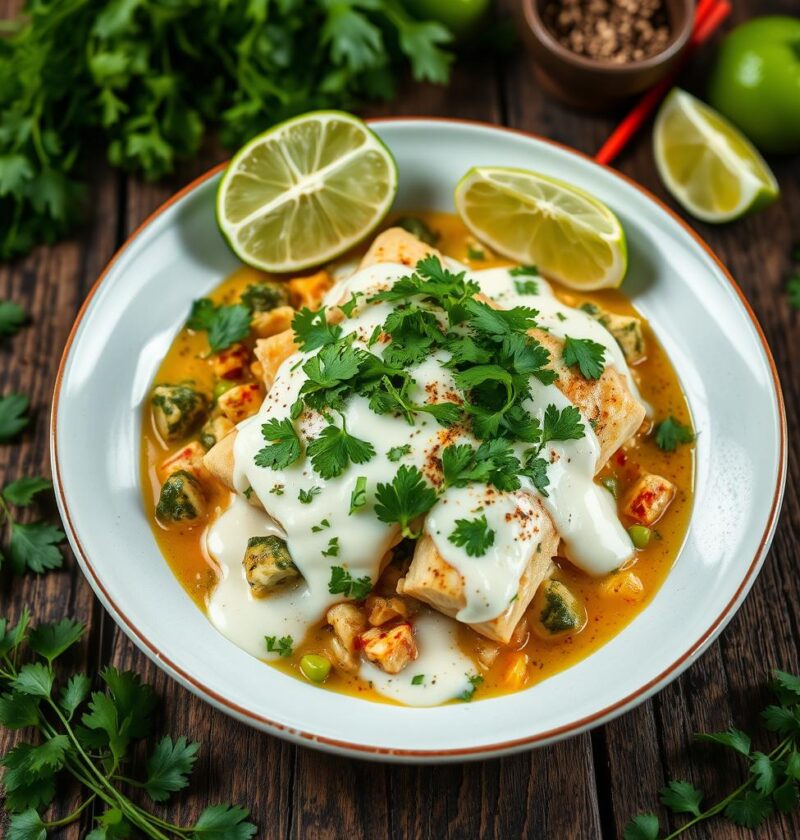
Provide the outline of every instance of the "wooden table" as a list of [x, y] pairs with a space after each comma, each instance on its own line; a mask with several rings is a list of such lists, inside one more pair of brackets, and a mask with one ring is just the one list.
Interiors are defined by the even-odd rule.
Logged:
[[[26, 603], [40, 621], [74, 615], [88, 623], [84, 667], [94, 673], [107, 663], [138, 670], [163, 696], [163, 729], [203, 742], [191, 795], [178, 798], [168, 811], [176, 821], [191, 822], [208, 802], [233, 801], [250, 807], [264, 838], [495, 837], [504, 838], [617, 838], [632, 814], [657, 807], [657, 791], [669, 778], [687, 778], [711, 793], [730, 790], [742, 778], [743, 768], [705, 747], [690, 744], [692, 732], [722, 730], [732, 723], [757, 731], [757, 713], [766, 699], [765, 683], [771, 668], [798, 670], [797, 644], [800, 622], [800, 511], [798, 462], [791, 460], [783, 515], [767, 563], [743, 607], [721, 637], [684, 675], [648, 702], [606, 726], [553, 746], [504, 759], [436, 767], [391, 766], [337, 758], [268, 737], [228, 718], [173, 683], [129, 642], [99, 605], [71, 557], [62, 572], [1, 581], [0, 614], [15, 617]], [[0, 394], [19, 389], [31, 396], [35, 420], [19, 445], [0, 447], [0, 473], [6, 481], [24, 473], [49, 472], [48, 423], [54, 376], [69, 329], [85, 294], [116, 249], [147, 215], [179, 187], [221, 157], [211, 152], [164, 184], [146, 185], [99, 167], [91, 186], [91, 222], [75, 240], [37, 251], [22, 261], [0, 268], [0, 297], [20, 301], [32, 315], [33, 323], [0, 349]], [[783, 290], [792, 244], [800, 239], [800, 158], [771, 161], [784, 193], [779, 203], [759, 215], [721, 228], [694, 223], [741, 284], [768, 336], [783, 380], [791, 441], [800, 430], [800, 312], [792, 311]], [[593, 117], [567, 110], [544, 96], [533, 79], [531, 60], [521, 50], [508, 59], [476, 56], [459, 63], [450, 88], [409, 86], [396, 102], [370, 113], [454, 116], [514, 126], [593, 154], [614, 124], [613, 117]], [[618, 162], [619, 168], [672, 205], [654, 169], [648, 128]], [[755, 835], [719, 822], [691, 837], [800, 837], [800, 817], [775, 817]], [[797, 0], [766, 2], [738, 0], [734, 20], [769, 11], [797, 12]], [[692, 90], [702, 68], [693, 66], [684, 82]], [[8, 735], [2, 733], [0, 751], [8, 750]], [[85, 827], [63, 836], [83, 836]]]

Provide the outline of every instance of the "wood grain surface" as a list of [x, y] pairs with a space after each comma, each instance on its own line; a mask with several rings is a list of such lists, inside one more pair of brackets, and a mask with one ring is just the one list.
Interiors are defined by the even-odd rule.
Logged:
[[[137, 669], [161, 694], [164, 729], [203, 742], [191, 794], [179, 797], [168, 811], [174, 821], [191, 821], [208, 802], [233, 801], [250, 807], [262, 838], [512, 838], [617, 838], [633, 813], [658, 808], [657, 791], [669, 778], [688, 778], [711, 794], [732, 788], [745, 769], [690, 740], [691, 732], [738, 726], [755, 729], [770, 668], [798, 671], [800, 519], [800, 467], [791, 456], [786, 499], [772, 550], [749, 598], [721, 637], [684, 675], [643, 705], [602, 728], [547, 748], [504, 759], [438, 767], [393, 766], [334, 758], [259, 733], [215, 711], [170, 680], [133, 647], [94, 598], [72, 557], [61, 572], [0, 581], [0, 614], [13, 619], [26, 603], [40, 621], [71, 615], [86, 621], [90, 630], [77, 658], [91, 673], [108, 663]], [[149, 186], [118, 175], [100, 164], [92, 180], [92, 219], [74, 240], [38, 250], [25, 259], [0, 268], [0, 297], [18, 301], [32, 314], [32, 324], [0, 348], [0, 394], [19, 389], [31, 396], [34, 421], [17, 446], [0, 446], [0, 476], [4, 482], [25, 473], [49, 474], [48, 439], [49, 406], [55, 374], [66, 337], [85, 294], [114, 251], [145, 217], [175, 190], [225, 155], [213, 149], [164, 183]], [[791, 310], [783, 290], [792, 245], [800, 239], [800, 159], [770, 160], [783, 190], [780, 202], [754, 217], [719, 228], [692, 222], [737, 278], [767, 334], [783, 382], [791, 443], [800, 431], [800, 312]], [[616, 116], [591, 116], [566, 109], [545, 96], [537, 87], [530, 57], [520, 48], [505, 58], [478, 52], [458, 62], [450, 88], [408, 85], [396, 101], [366, 115], [407, 114], [463, 117], [513, 126], [557, 140], [591, 155], [614, 126]], [[617, 167], [675, 207], [660, 185], [653, 163], [648, 127], [616, 163]], [[800, 836], [800, 817], [774, 817], [762, 830], [751, 833], [720, 822], [686, 835], [695, 838], [790, 838]], [[766, 12], [799, 13], [798, 1], [736, 0], [732, 23]], [[681, 84], [701, 94], [705, 55], [688, 68]], [[90, 818], [62, 834], [66, 838], [84, 837]], [[64, 790], [58, 808], [66, 813], [75, 791]], [[9, 735], [0, 733], [0, 753], [8, 750]], [[500, 5], [510, 13], [516, 3], [508, 0]], [[662, 824], [671, 824], [661, 808]]]

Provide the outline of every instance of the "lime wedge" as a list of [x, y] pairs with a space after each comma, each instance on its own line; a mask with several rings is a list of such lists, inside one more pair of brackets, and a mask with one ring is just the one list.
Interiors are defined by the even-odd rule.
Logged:
[[281, 273], [306, 269], [335, 258], [369, 235], [387, 214], [397, 190], [397, 167], [389, 150], [363, 122], [348, 113], [332, 111], [311, 112], [279, 124], [246, 144], [234, 157], [221, 179], [217, 195], [217, 223], [236, 255], [247, 264], [263, 270]]
[[455, 202], [458, 213], [473, 234], [503, 256], [521, 263], [536, 265], [541, 273], [573, 289], [589, 290], [616, 287], [621, 284], [627, 267], [627, 250], [624, 232], [617, 217], [601, 202], [574, 186], [535, 172], [505, 167], [475, 167], [467, 172], [456, 187]]
[[658, 113], [654, 128], [654, 154], [658, 170], [667, 189], [686, 211], [702, 221], [719, 223], [729, 221], [761, 208], [774, 201], [779, 195], [778, 184], [771, 170], [752, 144], [730, 123], [716, 111], [681, 89], [676, 88], [667, 96]]

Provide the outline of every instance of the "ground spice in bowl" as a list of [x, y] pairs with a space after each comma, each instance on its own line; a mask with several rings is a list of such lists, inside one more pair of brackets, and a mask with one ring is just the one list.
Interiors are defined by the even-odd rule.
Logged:
[[543, 4], [542, 15], [543, 23], [560, 44], [576, 54], [599, 61], [617, 64], [624, 64], [646, 59], [662, 51], [670, 40], [671, 30], [669, 18], [664, 0], [552, 0]]

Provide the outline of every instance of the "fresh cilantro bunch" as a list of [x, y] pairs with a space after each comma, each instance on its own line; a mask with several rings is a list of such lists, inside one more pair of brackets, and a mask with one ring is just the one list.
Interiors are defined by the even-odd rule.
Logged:
[[224, 3], [172, 0], [166, 4], [144, 0], [28, 0], [16, 21], [9, 21], [0, 40], [0, 260], [24, 253], [39, 242], [52, 242], [65, 235], [78, 217], [85, 195], [84, 180], [92, 163], [91, 143], [101, 143], [111, 164], [155, 180], [173, 171], [178, 160], [196, 155], [210, 125], [218, 125], [222, 143], [233, 148], [275, 123], [310, 109], [351, 107], [364, 100], [391, 98], [397, 76], [407, 64], [416, 80], [446, 83], [453, 56], [446, 48], [452, 36], [441, 24], [414, 19], [399, 0], [285, 0]]
[[[0, 522], [8, 531], [8, 558], [14, 572], [21, 575], [26, 569], [38, 573], [61, 567], [63, 559], [58, 545], [64, 541], [65, 535], [61, 529], [50, 523], [40, 520], [21, 524], [15, 519], [13, 508], [26, 508], [32, 505], [39, 494], [52, 488], [51, 482], [41, 477], [21, 477], [6, 485], [0, 494]], [[0, 562], [5, 558], [0, 552]]]
[[670, 833], [662, 835], [657, 816], [651, 813], [641, 814], [628, 823], [623, 834], [624, 840], [671, 840], [701, 822], [720, 816], [740, 826], [755, 828], [760, 825], [775, 811], [790, 812], [800, 805], [800, 677], [776, 670], [774, 674], [773, 689], [777, 702], [766, 707], [760, 714], [766, 728], [780, 737], [779, 741], [768, 753], [753, 749], [751, 737], [743, 731], [733, 728], [721, 733], [699, 734], [696, 738], [731, 750], [732, 757], [746, 760], [749, 774], [736, 789], [711, 806], [703, 807], [704, 793], [687, 781], [675, 779], [660, 791], [660, 800], [675, 814], [688, 815], [692, 818]]
[[[25, 609], [15, 627], [0, 618], [0, 724], [11, 730], [26, 730], [26, 737], [2, 757], [5, 806], [11, 813], [7, 840], [44, 840], [52, 830], [77, 822], [92, 803], [99, 807], [94, 830], [88, 836], [89, 840], [113, 840], [135, 836], [166, 840], [185, 837], [194, 840], [247, 840], [255, 835], [256, 826], [247, 821], [248, 810], [223, 803], [206, 808], [192, 827], [178, 826], [150, 813], [147, 808], [131, 799], [125, 791], [132, 788], [142, 791], [152, 802], [166, 802], [174, 793], [187, 787], [200, 744], [164, 736], [150, 749], [142, 777], [128, 778], [128, 765], [136, 745], [150, 736], [157, 699], [151, 687], [141, 682], [137, 674], [108, 667], [101, 672], [102, 687], [93, 691], [91, 679], [83, 673], [61, 674], [55, 662], [81, 639], [85, 629], [81, 623], [68, 619], [31, 628], [29, 612]], [[46, 813], [54, 799], [59, 779], [68, 775], [82, 785], [83, 799], [69, 815], [49, 822]]]

